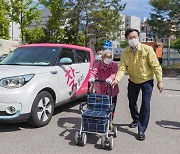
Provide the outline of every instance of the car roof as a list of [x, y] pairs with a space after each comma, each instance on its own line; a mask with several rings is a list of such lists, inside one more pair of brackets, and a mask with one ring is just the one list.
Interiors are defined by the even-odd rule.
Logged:
[[47, 47], [60, 47], [71, 48], [81, 50], [85, 50], [91, 52], [93, 51], [89, 48], [81, 46], [68, 44], [60, 44], [46, 43], [38, 43], [36, 44], [30, 44], [19, 46], [22, 47], [35, 47], [36, 45], [36, 47], [40, 46]]

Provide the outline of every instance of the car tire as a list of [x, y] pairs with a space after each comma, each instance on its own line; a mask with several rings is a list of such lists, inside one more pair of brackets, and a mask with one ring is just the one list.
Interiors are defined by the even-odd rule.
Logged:
[[34, 100], [31, 110], [29, 122], [32, 126], [37, 127], [41, 127], [47, 125], [51, 119], [54, 111], [54, 101], [52, 96], [49, 92], [45, 91], [43, 91], [39, 93]]

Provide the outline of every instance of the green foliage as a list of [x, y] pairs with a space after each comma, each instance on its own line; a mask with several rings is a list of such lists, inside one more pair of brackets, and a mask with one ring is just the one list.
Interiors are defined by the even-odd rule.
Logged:
[[[80, 0], [75, 1], [71, 0], [68, 0], [66, 4], [66, 10], [68, 10], [68, 13], [67, 13], [69, 21], [68, 24], [67, 29], [73, 33], [71, 33], [75, 38], [77, 44], [78, 40], [78, 33], [80, 30], [79, 28], [82, 22], [84, 24], [84, 28], [83, 30], [85, 37], [85, 46], [87, 46], [87, 44], [90, 38], [90, 34], [92, 36], [98, 40], [102, 37], [106, 37], [108, 39], [114, 40], [119, 36], [120, 32], [121, 31], [120, 26], [122, 23], [120, 16], [120, 12], [124, 9], [125, 5], [121, 5], [119, 0], [82, 0], [84, 1]], [[97, 41], [96, 44], [98, 44]]]
[[129, 46], [128, 42], [126, 41], [122, 41], [120, 44], [121, 49], [122, 48], [125, 48]]
[[148, 20], [149, 26], [150, 24], [153, 28], [152, 30], [160, 37], [169, 37], [174, 34], [174, 35], [178, 36], [180, 32], [179, 28], [178, 27], [180, 23], [180, 4], [179, 0], [151, 0], [148, 2], [152, 5], [153, 9], [153, 13], [150, 14], [152, 19]]
[[99, 7], [101, 9], [95, 10], [92, 13], [92, 22], [93, 20], [92, 28], [94, 31], [96, 38], [105, 37], [110, 40], [116, 40], [120, 34], [121, 30], [121, 25], [122, 23], [120, 15], [120, 11], [121, 11], [124, 9], [125, 5], [121, 5], [118, 1], [111, 0], [113, 1], [103, 1]]
[[8, 6], [6, 1], [4, 0], [0, 0], [0, 38], [3, 39], [9, 39], [9, 21], [6, 16], [8, 13]]
[[24, 30], [24, 34], [26, 43], [38, 43], [42, 41], [40, 40], [44, 37], [45, 37], [44, 31], [42, 27], [36, 26], [38, 27], [32, 28], [34, 29], [25, 28]]
[[95, 46], [95, 50], [97, 51], [99, 49], [103, 49], [104, 41], [104, 40], [108, 40], [105, 38], [101, 38], [97, 40]]
[[49, 37], [48, 35], [49, 40], [48, 42], [54, 43], [58, 43], [63, 41], [64, 40], [65, 32], [63, 27], [65, 23], [65, 15], [64, 17], [65, 12], [64, 1], [62, 0], [50, 0], [52, 1], [46, 0], [40, 0], [40, 1], [44, 6], [50, 10], [51, 15], [48, 20], [46, 26], [48, 33]]
[[177, 49], [180, 54], [180, 38], [175, 39], [177, 40], [172, 40], [171, 43], [171, 48], [175, 49], [176, 51]]
[[85, 35], [83, 33], [79, 33], [79, 35], [78, 39], [79, 37], [78, 41], [78, 45], [83, 46], [85, 46]]
[[33, 24], [33, 23], [36, 24], [36, 23], [39, 19], [40, 13], [38, 9], [37, 8], [38, 4], [33, 5], [33, 0], [9, 0], [9, 6], [11, 9], [9, 15], [12, 21], [13, 21], [19, 24], [20, 26], [21, 31], [22, 43], [24, 43], [24, 36], [25, 28]]
[[72, 0], [67, 0], [65, 4], [66, 14], [67, 21], [66, 28], [65, 27], [67, 35], [65, 36], [67, 37], [66, 41], [69, 40], [69, 44], [70, 43], [74, 44], [79, 45], [79, 38], [81, 34], [80, 31], [79, 27], [80, 28], [83, 16], [82, 17], [83, 5], [83, 1], [81, 0], [74, 1]]
[[83, 33], [79, 32], [78, 33], [77, 35], [75, 31], [73, 30], [75, 29], [69, 29], [71, 30], [65, 29], [65, 33], [66, 31], [65, 36], [63, 42], [63, 43], [72, 44], [76, 45], [85, 46], [85, 35]]
[[[102, 45], [102, 38], [104, 39], [115, 40], [119, 35], [121, 30], [120, 25], [122, 24], [120, 16], [120, 12], [124, 9], [125, 5], [121, 5], [119, 0], [66, 0], [67, 1], [61, 0], [39, 0], [39, 3], [36, 3], [32, 0], [9, 0], [9, 5], [10, 11], [9, 15], [11, 20], [16, 23], [20, 25], [22, 41], [26, 40], [25, 41], [29, 43], [41, 42], [62, 43], [69, 43], [73, 44], [86, 46], [91, 36], [93, 36], [96, 41], [96, 46], [97, 48]], [[41, 28], [43, 23], [40, 23], [40, 11], [36, 8], [39, 4], [43, 5], [45, 9], [49, 9], [50, 13], [47, 23]]]

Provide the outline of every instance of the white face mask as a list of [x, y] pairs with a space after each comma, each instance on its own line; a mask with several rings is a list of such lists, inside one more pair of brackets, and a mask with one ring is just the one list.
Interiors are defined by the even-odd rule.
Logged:
[[95, 59], [96, 58], [98, 60], [102, 60], [102, 55], [96, 55]]
[[112, 61], [112, 58], [106, 58], [103, 60], [105, 64], [109, 65]]
[[129, 45], [132, 47], [136, 47], [138, 45], [139, 41], [139, 39], [137, 37], [136, 39], [134, 38], [130, 40], [128, 40]]

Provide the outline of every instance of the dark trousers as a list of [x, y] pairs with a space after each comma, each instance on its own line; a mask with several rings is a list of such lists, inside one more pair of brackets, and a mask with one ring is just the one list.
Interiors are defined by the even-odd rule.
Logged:
[[117, 95], [113, 97], [112, 100], [112, 105], [113, 109], [112, 114], [112, 120], [113, 120], [115, 112], [117, 100]]
[[[149, 120], [150, 114], [150, 103], [153, 87], [153, 80], [150, 80], [146, 82], [140, 84], [136, 84], [129, 80], [128, 87], [128, 91], [129, 107], [131, 114], [132, 119], [138, 121], [138, 131], [140, 131], [145, 132], [147, 128]], [[140, 112], [138, 112], [137, 101], [140, 90], [141, 88], [142, 94], [142, 102], [140, 110]]]

